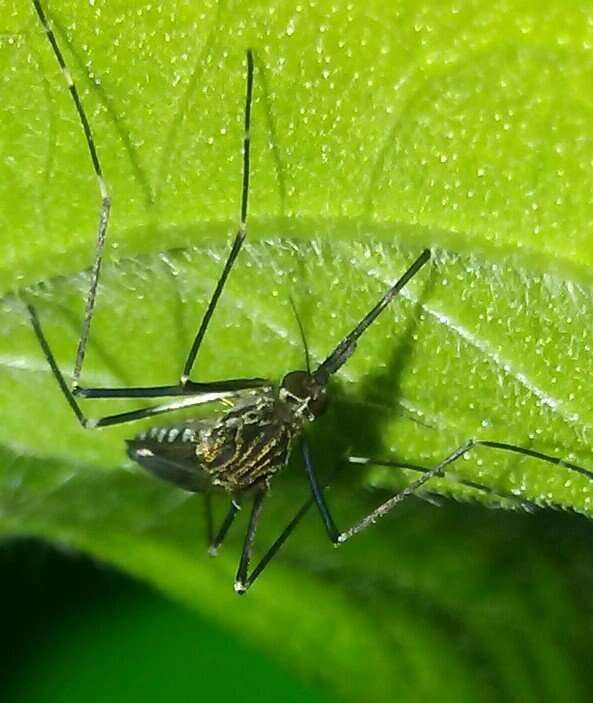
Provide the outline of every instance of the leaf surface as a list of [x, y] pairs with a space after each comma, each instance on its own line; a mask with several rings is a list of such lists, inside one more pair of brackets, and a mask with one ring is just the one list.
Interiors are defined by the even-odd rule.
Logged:
[[[239, 203], [245, 48], [256, 51], [249, 240], [231, 277], [195, 367], [196, 380], [258, 375], [275, 379], [303, 364], [303, 352], [289, 298], [295, 298], [315, 361], [321, 361], [425, 246], [433, 247], [434, 258], [368, 332], [333, 386], [332, 409], [310, 430], [318, 468], [326, 473], [345, 452], [433, 465], [471, 436], [515, 443], [591, 467], [591, 247], [593, 142], [590, 99], [592, 22], [589, 4], [398, 3], [386, 9], [383, 4], [198, 3], [137, 7], [121, 2], [79, 4], [62, 1], [47, 8], [89, 117], [114, 203], [105, 265], [84, 377], [88, 385], [173, 383], [179, 376], [189, 344], [220, 273], [236, 223]], [[574, 701], [581, 694], [569, 653], [578, 650], [580, 606], [566, 577], [563, 531], [577, 530], [567, 515], [556, 537], [551, 518], [483, 513], [464, 505], [437, 512], [415, 504], [336, 554], [326, 546], [318, 519], [313, 515], [244, 603], [233, 600], [229, 587], [238, 551], [238, 535], [216, 562], [198, 555], [199, 502], [146, 477], [124, 459], [123, 440], [138, 428], [83, 433], [60, 397], [24, 314], [23, 299], [34, 303], [64, 373], [71, 371], [91, 260], [99, 197], [74, 105], [31, 6], [11, 3], [0, 40], [4, 98], [0, 105], [0, 325], [0, 446], [0, 528], [5, 535], [33, 534], [88, 550], [153, 583], [275, 650], [283, 634], [281, 657], [351, 700], [383, 700], [388, 690], [407, 700], [470, 700], [486, 695], [538, 701], [550, 687]], [[517, 507], [495, 493], [592, 515], [593, 486], [584, 476], [539, 462], [481, 448], [456, 464], [454, 474], [431, 489], [459, 499]], [[364, 488], [396, 489], [411, 478], [392, 469], [348, 467], [329, 496], [344, 528], [381, 499]], [[274, 489], [260, 543], [270, 542], [307, 493], [297, 462]], [[583, 559], [581, 589], [592, 583], [585, 536], [569, 549]], [[97, 401], [86, 406], [93, 415], [113, 412], [123, 404]], [[560, 659], [557, 652], [560, 623], [565, 621], [571, 644]], [[488, 485], [494, 494], [467, 489], [456, 478]], [[547, 530], [553, 546], [544, 547], [537, 527]]]

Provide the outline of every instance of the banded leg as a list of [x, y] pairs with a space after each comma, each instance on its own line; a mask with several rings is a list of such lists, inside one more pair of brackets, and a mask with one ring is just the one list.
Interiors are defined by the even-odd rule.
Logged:
[[[249, 589], [275, 556], [310, 509], [316, 502], [315, 496], [313, 494], [302, 506], [257, 564], [243, 584], [243, 588], [239, 593], [244, 593]], [[401, 467], [416, 470], [427, 474], [431, 469], [415, 465], [407, 464]], [[321, 488], [322, 491], [333, 481], [337, 474], [335, 470]], [[369, 463], [371, 460], [356, 460], [351, 463]], [[483, 487], [489, 494], [492, 490], [487, 487]], [[478, 483], [472, 487], [483, 488]], [[390, 465], [397, 466], [395, 463]]]
[[[449, 465], [458, 459], [471, 449], [480, 446], [484, 446], [520, 454], [543, 460], [555, 465], [560, 465], [589, 477], [593, 477], [587, 469], [542, 453], [508, 444], [481, 440], [472, 440], [455, 451], [435, 469], [406, 462], [373, 459], [353, 456], [346, 458], [349, 463], [359, 465], [368, 465], [373, 464], [416, 471], [424, 475], [420, 480], [413, 483], [401, 492], [381, 506], [368, 517], [343, 534], [337, 529], [324, 499], [321, 507], [319, 497], [337, 475], [335, 469], [322, 486], [318, 484], [307, 445], [303, 444], [303, 456], [307, 473], [312, 473], [314, 482], [319, 487], [317, 492], [311, 484], [312, 495], [302, 506], [264, 555], [243, 584], [242, 594], [251, 586], [268, 565], [313, 505], [317, 503], [329, 536], [336, 545], [363, 529], [374, 520], [369, 517], [374, 516], [378, 519], [388, 512], [399, 502], [412, 493], [423, 483], [442, 472], [445, 466]], [[483, 492], [492, 496], [514, 501], [518, 507], [531, 510], [537, 507], [533, 502], [521, 499], [513, 494], [497, 490], [478, 482], [456, 478], [456, 482]], [[385, 506], [389, 506], [387, 510], [381, 510]], [[341, 539], [341, 535], [347, 536]]]
[[[240, 225], [232, 248], [186, 362], [182, 379], [178, 385], [123, 388], [84, 388], [79, 385], [88, 343], [96, 299], [111, 208], [111, 199], [103, 173], [90, 124], [79, 93], [42, 5], [41, 0], [33, 0], [33, 4], [58, 64], [63, 74], [81, 124], [100, 192], [101, 201], [94, 256], [80, 337], [78, 342], [71, 386], [73, 394], [89, 398], [138, 398], [192, 395], [197, 393], [245, 389], [265, 385], [265, 379], [238, 379], [209, 383], [193, 383], [189, 378], [189, 374], [224, 285], [245, 238], [247, 213], [250, 165], [250, 141], [249, 137], [253, 86], [253, 55], [250, 49], [247, 53], [247, 83], [245, 109], [245, 131], [243, 143], [243, 171]], [[69, 404], [75, 409], [70, 399]]]
[[91, 271], [90, 283], [86, 300], [84, 317], [76, 354], [72, 382], [73, 390], [78, 387], [86, 352], [95, 303], [100, 274], [105, 241], [111, 209], [111, 200], [95, 144], [91, 128], [76, 85], [68, 68], [40, 0], [33, 0], [33, 4], [59, 66], [62, 72], [82, 126], [87, 146], [98, 185], [101, 200], [96, 238], [94, 262]]
[[460, 449], [454, 452], [436, 467], [429, 470], [398, 493], [393, 496], [348, 530], [343, 533], [338, 529], [326, 503], [322, 488], [317, 478], [312, 461], [308, 444], [304, 441], [300, 444], [305, 470], [315, 502], [318, 508], [328, 536], [333, 543], [337, 545], [342, 543], [378, 520], [389, 512], [398, 504], [432, 478], [436, 476], [442, 476], [444, 468], [449, 464], [457, 459], [460, 451], [464, 453], [467, 449]]
[[[73, 393], [68, 386], [59, 368], [42, 330], [37, 316], [33, 307], [28, 306], [31, 322], [38, 341], [52, 372], [65, 399], [83, 428], [88, 429], [126, 423], [145, 418], [211, 402], [234, 396], [236, 391], [214, 391], [208, 392], [204, 390], [192, 394], [186, 391], [175, 393], [179, 396], [184, 396], [173, 401], [159, 405], [97, 418], [89, 418], [84, 414]], [[126, 396], [130, 397], [146, 397], [144, 396]], [[171, 393], [167, 395], [175, 395]]]
[[[481, 492], [494, 498], [500, 498], [513, 503], [519, 508], [529, 511], [534, 511], [539, 507], [534, 503], [532, 501], [520, 499], [517, 495], [503, 490], [495, 489], [484, 484], [471, 480], [456, 477], [454, 482]], [[409, 470], [425, 474], [431, 470], [427, 467], [402, 461], [387, 460], [356, 456], [350, 456], [346, 459], [348, 463], [358, 465], [372, 465]]]
[[[243, 583], [243, 588], [239, 593], [244, 593], [249, 589], [275, 556], [310, 509], [316, 502], [315, 495], [312, 494], [310, 498], [306, 501], [286, 526]], [[416, 465], [406, 464], [400, 467], [415, 470], [425, 474], [431, 471], [430, 469]], [[338, 472], [334, 471], [321, 488], [322, 492], [333, 481]], [[352, 463], [360, 464], [363, 463], [371, 463], [371, 460], [360, 460], [360, 458], [350, 458], [347, 460], [355, 459]], [[474, 488], [482, 489], [489, 493], [493, 492], [490, 488], [476, 484], [472, 484]], [[398, 464], [390, 463], [389, 466], [401, 466]]]
[[[304, 440], [301, 446], [306, 474], [310, 484], [314, 500], [318, 508], [329, 538], [334, 544], [339, 545], [378, 521], [387, 514], [403, 500], [412, 494], [425, 483], [436, 476], [444, 476], [445, 469], [473, 449], [481, 446], [530, 457], [558, 466], [561, 466], [593, 480], [593, 472], [571, 462], [533, 450], [506, 443], [484, 440], [476, 440], [472, 439], [462, 445], [446, 457], [442, 462], [432, 469], [428, 469], [411, 464], [402, 464], [403, 468], [414, 468], [423, 472], [421, 476], [382, 504], [346, 531], [339, 531], [330, 512], [314, 469], [308, 446]], [[477, 483], [474, 487], [486, 488]], [[393, 462], [385, 465], [397, 465]]]

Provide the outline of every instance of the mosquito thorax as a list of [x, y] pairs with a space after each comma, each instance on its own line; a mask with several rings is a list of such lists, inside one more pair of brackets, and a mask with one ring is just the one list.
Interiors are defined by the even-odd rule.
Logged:
[[306, 371], [298, 370], [286, 374], [282, 380], [278, 393], [279, 400], [287, 405], [295, 415], [302, 416], [312, 422], [326, 411], [328, 400], [326, 388], [315, 380], [312, 374]]

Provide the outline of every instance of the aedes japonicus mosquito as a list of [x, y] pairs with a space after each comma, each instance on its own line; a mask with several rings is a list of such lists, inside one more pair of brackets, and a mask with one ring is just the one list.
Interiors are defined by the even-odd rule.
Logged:
[[[165, 386], [105, 388], [89, 388], [79, 385], [93, 315], [111, 203], [90, 125], [77, 88], [65, 61], [40, 0], [33, 0], [34, 7], [65, 79], [82, 127], [99, 188], [101, 200], [95, 252], [81, 333], [76, 354], [71, 390], [60, 371], [33, 307], [28, 308], [36, 337], [64, 397], [83, 428], [90, 429], [131, 422], [182, 409], [222, 400], [228, 409], [209, 420], [188, 420], [176, 424], [153, 427], [128, 441], [127, 455], [151, 473], [188, 491], [204, 493], [208, 507], [210, 493], [223, 493], [230, 496], [230, 508], [218, 532], [209, 534], [210, 552], [214, 554], [225, 538], [245, 496], [252, 496], [252, 508], [235, 581], [235, 591], [243, 594], [262, 572], [312, 505], [316, 505], [330, 540], [337, 546], [378, 520], [431, 479], [444, 476], [446, 468], [466, 454], [470, 449], [481, 446], [535, 458], [593, 478], [593, 473], [577, 465], [543, 453], [503, 442], [471, 440], [456, 449], [433, 468], [401, 462], [349, 457], [349, 463], [370, 463], [413, 470], [420, 473], [419, 477], [347, 530], [338, 530], [329, 510], [304, 433], [306, 426], [323, 415], [328, 401], [328, 380], [350, 359], [362, 335], [404, 287], [430, 261], [430, 251], [426, 248], [317, 368], [312, 369], [302, 330], [307, 369], [288, 372], [277, 386], [262, 378], [235, 379], [197, 383], [189, 377], [212, 316], [246, 237], [250, 166], [250, 130], [254, 72], [253, 51], [246, 51], [246, 93], [244, 109], [243, 168], [239, 227], [227, 259], [188, 354], [179, 383]], [[286, 468], [292, 448], [297, 444], [312, 494], [249, 574], [249, 565], [257, 527], [272, 476]], [[98, 418], [89, 418], [82, 411], [76, 398], [174, 398], [169, 402]], [[461, 481], [466, 485], [490, 493], [495, 491], [474, 481]], [[517, 498], [496, 492], [507, 498]]]

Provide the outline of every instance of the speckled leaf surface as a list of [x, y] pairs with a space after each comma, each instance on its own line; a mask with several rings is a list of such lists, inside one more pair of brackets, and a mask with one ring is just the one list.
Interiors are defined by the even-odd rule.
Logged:
[[[88, 385], [174, 383], [197, 324], [219, 274], [238, 215], [244, 50], [251, 45], [256, 55], [249, 241], [233, 273], [195, 368], [199, 380], [256, 374], [274, 379], [304, 363], [290, 295], [300, 309], [313, 357], [320, 361], [425, 245], [433, 248], [434, 260], [372, 328], [333, 386], [332, 411], [311, 430], [319, 468], [327, 471], [345, 451], [432, 465], [470, 436], [513, 442], [591, 467], [591, 380], [593, 136], [589, 95], [593, 17], [587, 3], [396, 3], [388, 10], [380, 3], [145, 4], [60, 2], [47, 8], [90, 117], [114, 204], [104, 273], [84, 376]], [[409, 700], [476, 700], [479, 694], [540, 701], [542, 689], [580, 695], [567, 648], [557, 657], [559, 622], [571, 633], [581, 608], [564, 577], [564, 534], [579, 530], [566, 515], [546, 548], [536, 530], [550, 519], [479, 511], [465, 504], [440, 511], [415, 504], [338, 553], [329, 549], [314, 515], [246, 601], [234, 602], [230, 590], [238, 536], [216, 562], [199, 552], [200, 503], [148, 478], [124, 459], [123, 441], [135, 427], [84, 434], [61, 399], [23, 314], [23, 299], [34, 302], [64, 371], [71, 371], [92, 253], [99, 198], [79, 124], [62, 77], [30, 5], [9, 2], [0, 36], [0, 326], [0, 446], [0, 528], [5, 535], [30, 533], [88, 550], [129, 570], [260, 641], [297, 669], [320, 678], [342, 698], [381, 701], [390, 690]], [[585, 478], [535, 461], [501, 457], [484, 448], [457, 464], [455, 474], [538, 504], [568, 508], [591, 517], [593, 487]], [[366, 491], [371, 486], [394, 489], [407, 480], [400, 472], [349, 468], [330, 495], [344, 527], [381, 498]], [[269, 541], [307, 493], [297, 462], [275, 487], [261, 538]], [[593, 582], [584, 526], [572, 549], [583, 591]], [[461, 500], [498, 502], [447, 479], [433, 489]], [[519, 581], [536, 575], [548, 585], [525, 601]], [[540, 612], [544, 602], [559, 604], [535, 634], [529, 612]], [[113, 412], [115, 403], [88, 404], [92, 414]], [[456, 583], [444, 594], [440, 586], [446, 575]], [[449, 660], [439, 653], [452, 640]], [[310, 655], [323, 646], [322, 660]]]

